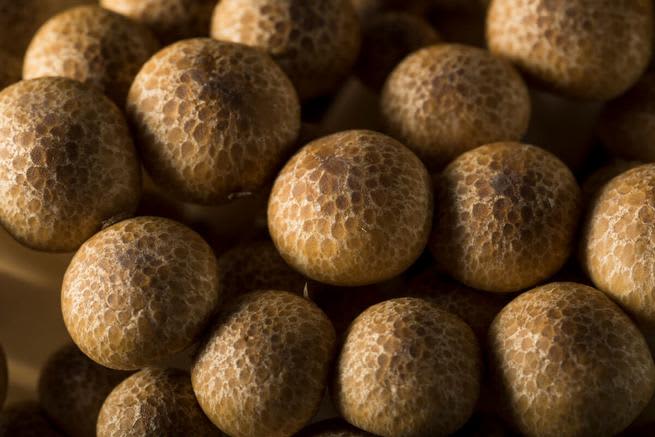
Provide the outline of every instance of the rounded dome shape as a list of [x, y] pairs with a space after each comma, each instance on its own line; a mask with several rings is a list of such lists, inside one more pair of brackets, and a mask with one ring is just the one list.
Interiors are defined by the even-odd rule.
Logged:
[[242, 194], [256, 192], [273, 179], [276, 171], [288, 154], [292, 153], [300, 127], [300, 106], [293, 86], [282, 71], [267, 55], [256, 49], [239, 44], [215, 41], [210, 39], [191, 39], [176, 43], [161, 50], [146, 63], [135, 79], [128, 97], [127, 112], [135, 130], [146, 170], [157, 184], [183, 201], [205, 204], [222, 203]]

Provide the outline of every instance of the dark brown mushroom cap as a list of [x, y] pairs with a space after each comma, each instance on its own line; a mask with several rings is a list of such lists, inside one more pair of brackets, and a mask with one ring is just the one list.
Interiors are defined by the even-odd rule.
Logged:
[[615, 435], [630, 424], [644, 408], [655, 391], [655, 366], [644, 337], [626, 314], [601, 292], [591, 287], [573, 283], [551, 283], [522, 294], [505, 307], [494, 321], [490, 329], [490, 362], [506, 414], [518, 431], [525, 435], [544, 436]]
[[477, 289], [495, 292], [514, 292], [533, 286], [553, 275], [561, 268], [572, 251], [582, 205], [580, 189], [571, 171], [555, 156], [538, 147], [517, 143], [495, 143], [480, 147], [464, 154], [450, 164], [435, 181], [436, 213], [430, 247], [440, 270], [464, 284]]
[[202, 38], [181, 41], [163, 49], [146, 62], [133, 83], [128, 98], [127, 111], [136, 133], [145, 168], [156, 183], [183, 201], [206, 204], [224, 203], [236, 196], [259, 191], [274, 178], [275, 173], [287, 155], [292, 152], [300, 127], [300, 107], [296, 93], [290, 81], [278, 66], [264, 52], [244, 45]]
[[97, 429], [97, 437], [183, 436], [198, 437], [218, 437], [225, 436], [205, 416], [195, 397], [188, 372], [177, 369], [164, 369], [146, 368], [126, 379], [114, 389], [104, 402], [98, 418]]
[[55, 352], [48, 360], [42, 369], [38, 384], [39, 401], [50, 420], [71, 437], [94, 437], [96, 433], [96, 424], [99, 411], [106, 398], [116, 385], [129, 376], [128, 372], [113, 370], [102, 366], [96, 363], [83, 354], [74, 344], [67, 344]]
[[212, 8], [216, 5], [217, 0], [100, 0], [101, 6], [107, 9], [126, 16], [149, 27], [157, 36], [163, 44], [170, 44], [179, 40], [197, 37], [206, 37], [209, 33]]
[[322, 96], [333, 92], [349, 74], [360, 48], [360, 30], [356, 14], [350, 0], [221, 0], [216, 7], [212, 20], [211, 33], [213, 38], [245, 44], [263, 49], [279, 64], [289, 77], [296, 88], [301, 100]]
[[145, 26], [97, 6], [88, 5], [71, 9], [57, 15], [46, 22], [38, 31], [32, 40], [26, 53], [23, 68], [23, 79], [52, 76], [67, 77], [95, 87], [112, 99], [119, 107], [123, 108], [130, 86], [141, 67], [159, 48], [159, 44], [152, 33]]
[[120, 222], [101, 231], [85, 243], [74, 256], [64, 276], [61, 298], [63, 318], [69, 333], [79, 348], [95, 361], [110, 368], [131, 370], [160, 364], [163, 360], [186, 348], [196, 340], [206, 326], [219, 300], [218, 278], [215, 257], [209, 245], [195, 232], [183, 225], [168, 219], [153, 217], [139, 217]]
[[278, 437], [291, 435], [303, 428], [317, 412], [325, 391], [329, 369], [335, 349], [335, 333], [329, 319], [309, 300], [288, 292], [276, 291], [260, 291], [246, 294], [233, 300], [224, 308], [195, 360], [192, 370], [193, 388], [200, 404], [213, 423], [231, 436], [259, 436]]
[[337, 409], [348, 422], [364, 430], [384, 437], [403, 436], [443, 436], [451, 434], [464, 425], [473, 412], [480, 391], [481, 363], [480, 349], [474, 333], [462, 320], [424, 299], [412, 298], [400, 298], [382, 302], [367, 309], [351, 324], [337, 363], [331, 392]]
[[98, 92], [76, 81], [64, 78], [47, 77], [18, 82], [0, 92], [0, 221], [7, 231], [20, 242], [34, 249], [61, 252], [75, 250], [105, 224], [118, 218], [131, 215], [136, 209], [140, 193], [140, 166], [127, 124], [120, 110], [107, 98]]
[[406, 57], [392, 72], [385, 83], [380, 102], [382, 114], [390, 134], [404, 143], [417, 154], [431, 171], [438, 170], [460, 154], [479, 146], [497, 141], [519, 140], [527, 130], [531, 110], [528, 90], [517, 71], [508, 63], [479, 48], [457, 44], [437, 44], [419, 50]]
[[650, 0], [617, 1], [611, 0], [571, 0], [563, 1], [541, 0], [493, 0], [490, 5], [487, 18], [487, 43], [492, 52], [512, 62], [546, 88], [572, 97], [597, 100], [608, 100], [622, 94], [636, 82], [646, 69], [650, 61], [653, 42], [653, 6]]
[[354, 130], [335, 134], [313, 141], [298, 152], [286, 165], [277, 178], [270, 197], [268, 211], [268, 224], [272, 239], [284, 259], [297, 270], [310, 278], [333, 285], [352, 286], [372, 284], [392, 278], [406, 270], [418, 257], [425, 247], [432, 217], [432, 193], [428, 173], [418, 158], [408, 149], [392, 138], [374, 131]]
[[7, 405], [0, 413], [0, 436], [33, 437], [64, 437], [48, 420], [42, 408], [37, 402], [28, 401]]

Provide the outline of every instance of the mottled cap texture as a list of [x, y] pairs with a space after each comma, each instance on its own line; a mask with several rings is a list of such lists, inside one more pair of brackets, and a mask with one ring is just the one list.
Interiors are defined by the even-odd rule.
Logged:
[[492, 0], [487, 17], [487, 42], [491, 52], [511, 61], [538, 83], [550, 90], [571, 97], [596, 100], [608, 100], [622, 94], [636, 82], [646, 69], [650, 61], [653, 42], [653, 6], [651, 0]]
[[375, 435], [359, 429], [351, 425], [341, 418], [333, 418], [311, 424], [298, 433], [293, 436], [296, 437], [375, 437]]
[[407, 55], [421, 48], [438, 43], [441, 38], [435, 29], [424, 19], [417, 15], [401, 12], [389, 12], [377, 15], [365, 22], [362, 31], [362, 45], [355, 69], [357, 76], [364, 84], [377, 91], [381, 90], [388, 76], [393, 70]]
[[110, 100], [91, 88], [70, 79], [49, 77], [18, 82], [0, 92], [0, 222], [11, 235], [22, 243], [34, 249], [63, 252], [75, 250], [107, 222], [130, 215], [136, 210], [140, 192], [140, 169], [135, 149], [125, 120], [121, 112]]
[[288, 75], [303, 100], [328, 94], [336, 90], [341, 83], [348, 75], [356, 59], [360, 46], [360, 30], [356, 14], [350, 0], [221, 0], [214, 11], [211, 28], [211, 36], [216, 39], [241, 43], [260, 48], [269, 53]]
[[0, 47], [0, 65], [3, 65], [0, 69], [0, 91], [6, 87], [20, 80], [21, 78], [21, 63], [19, 58]]
[[649, 72], [631, 89], [624, 95], [606, 104], [598, 123], [598, 134], [605, 147], [613, 156], [630, 160], [638, 160], [648, 162], [655, 161], [655, 72]]
[[73, 340], [84, 353], [95, 361], [107, 367], [125, 370], [131, 370], [154, 365], [191, 345], [205, 327], [218, 302], [219, 296], [216, 259], [209, 245], [195, 232], [183, 225], [168, 219], [153, 217], [139, 217], [121, 222], [105, 229], [86, 242], [74, 256], [64, 276], [61, 299], [64, 322]]
[[211, 15], [212, 11], [218, 0], [100, 0], [100, 5], [107, 9], [126, 16], [149, 27], [156, 35], [163, 44], [169, 44], [179, 40], [197, 37], [204, 37], [209, 35]]
[[200, 404], [213, 423], [232, 437], [262, 436], [273, 437], [289, 436], [303, 428], [317, 412], [325, 391], [329, 369], [335, 350], [336, 336], [328, 317], [310, 301], [294, 294], [281, 291], [258, 291], [246, 294], [234, 300], [223, 310], [195, 360], [192, 370], [193, 388]]
[[350, 423], [362, 429], [384, 437], [437, 436], [449, 435], [464, 425], [473, 412], [480, 390], [481, 358], [478, 343], [472, 330], [462, 320], [424, 299], [412, 298], [400, 298], [386, 301], [370, 307], [351, 324], [338, 359], [331, 393], [339, 413]]
[[124, 379], [129, 376], [128, 372], [113, 370], [102, 366], [96, 363], [83, 354], [74, 344], [67, 344], [59, 349], [51, 356], [42, 368], [38, 384], [38, 390], [39, 402], [51, 421], [71, 437], [95, 437], [97, 418], [101, 407], [105, 399], [114, 388]]
[[52, 18], [41, 27], [32, 40], [26, 53], [23, 68], [23, 79], [52, 76], [67, 77], [95, 87], [112, 99], [119, 107], [123, 108], [131, 84], [141, 67], [159, 49], [159, 43], [149, 29], [142, 25], [120, 15], [97, 6], [89, 5], [70, 9]]
[[48, 420], [43, 410], [37, 402], [31, 401], [25, 401], [6, 406], [0, 413], [0, 436], [14, 437], [65, 437]]
[[520, 76], [509, 63], [493, 56], [483, 49], [457, 44], [438, 44], [418, 50], [407, 57], [395, 68], [385, 83], [380, 102], [382, 114], [390, 134], [402, 141], [419, 156], [430, 170], [438, 170], [459, 155], [478, 146], [497, 141], [519, 140], [527, 130], [530, 116], [530, 99], [527, 88]]
[[93, 3], [95, 0], [0, 0], [0, 49], [4, 49], [21, 60], [27, 47], [34, 34], [41, 25], [49, 18], [53, 15], [59, 12], [72, 7], [87, 3]]
[[219, 437], [224, 436], [207, 418], [198, 404], [192, 389], [189, 372], [177, 369], [146, 368], [131, 376], [118, 385], [105, 400], [99, 415], [97, 425], [97, 437], [139, 437], [150, 436], [175, 437]]
[[297, 270], [310, 278], [333, 285], [352, 286], [372, 284], [397, 276], [416, 260], [425, 247], [432, 218], [433, 199], [428, 172], [417, 157], [408, 149], [392, 138], [372, 131], [355, 130], [338, 133], [313, 141], [298, 152], [284, 167], [274, 184], [268, 205], [268, 225], [273, 241], [284, 259]]
[[280, 255], [274, 245], [270, 240], [243, 243], [238, 245], [222, 254], [218, 259], [219, 281], [224, 300], [230, 299], [239, 295], [258, 290], [282, 290], [302, 295], [307, 279], [288, 265]]
[[2, 409], [2, 407], [6, 398], [8, 386], [8, 371], [6, 357], [1, 344], [0, 347], [0, 412]]
[[582, 207], [581, 192], [571, 171], [555, 156], [538, 147], [517, 143], [496, 143], [480, 147], [464, 154], [450, 164], [435, 181], [436, 214], [430, 242], [430, 248], [440, 270], [462, 283], [477, 289], [494, 292], [514, 292], [533, 286], [553, 275], [561, 268], [572, 251]]
[[503, 408], [517, 431], [526, 436], [577, 436], [586, 435], [609, 436], [617, 434], [629, 425], [646, 405], [655, 390], [655, 366], [643, 336], [626, 314], [600, 291], [590, 287], [574, 283], [551, 283], [522, 294], [505, 307], [493, 322], [490, 331], [490, 362], [498, 387]]
[[603, 186], [590, 206], [583, 233], [581, 245], [581, 256], [584, 267], [595, 285], [607, 294], [638, 320], [642, 328], [648, 331], [655, 329], [655, 164], [647, 164], [635, 168], [619, 175]]
[[258, 191], [273, 179], [278, 168], [292, 151], [300, 128], [300, 106], [293, 86], [281, 69], [264, 53], [257, 49], [238, 44], [199, 38], [179, 42], [165, 48], [149, 60], [138, 74], [129, 92], [127, 110], [136, 133], [145, 168], [157, 184], [180, 200], [204, 204], [223, 203], [239, 195]]

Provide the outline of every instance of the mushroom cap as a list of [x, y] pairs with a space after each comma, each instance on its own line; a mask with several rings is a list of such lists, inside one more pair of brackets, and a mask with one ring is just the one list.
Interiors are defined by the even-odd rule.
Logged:
[[430, 242], [430, 248], [440, 270], [464, 284], [477, 289], [494, 292], [513, 292], [533, 286], [554, 274], [562, 267], [573, 249], [574, 237], [583, 205], [580, 189], [571, 171], [555, 156], [538, 147], [517, 143], [506, 142], [485, 145], [464, 154], [450, 164], [435, 182], [436, 214]]
[[584, 199], [588, 205], [592, 203], [594, 198], [608, 182], [617, 176], [633, 168], [635, 168], [644, 164], [644, 162], [638, 161], [628, 161], [620, 159], [614, 159], [605, 165], [597, 169], [584, 179], [581, 186]]
[[551, 283], [522, 294], [505, 307], [494, 321], [490, 329], [490, 364], [499, 387], [499, 393], [508, 417], [521, 434], [531, 436], [615, 435], [628, 426], [647, 404], [655, 389], [655, 366], [643, 336], [626, 314], [601, 292], [591, 287], [574, 283]]
[[79, 82], [64, 78], [49, 77], [18, 82], [0, 92], [0, 222], [11, 235], [22, 243], [34, 249], [52, 251], [73, 251], [100, 229], [102, 225], [119, 217], [129, 216], [136, 210], [140, 193], [141, 170], [127, 124], [120, 110], [106, 97]]
[[438, 170], [460, 154], [479, 146], [497, 141], [519, 140], [527, 130], [530, 116], [530, 99], [527, 88], [520, 76], [510, 64], [479, 48], [457, 44], [437, 44], [417, 51], [406, 57], [393, 71], [385, 83], [380, 102], [382, 114], [390, 134], [402, 141], [419, 156], [430, 170]]
[[646, 69], [650, 61], [653, 42], [653, 8], [651, 0], [616, 1], [610, 0], [571, 0], [563, 1], [541, 0], [492, 0], [487, 17], [487, 42], [491, 52], [514, 63], [534, 80], [548, 89], [571, 97], [596, 100], [608, 100], [622, 94], [636, 82]]
[[241, 194], [256, 192], [273, 179], [277, 168], [292, 151], [300, 128], [300, 107], [294, 87], [279, 67], [263, 52], [245, 45], [200, 38], [181, 41], [162, 49], [146, 63], [136, 77], [128, 96], [127, 113], [135, 129], [146, 170], [157, 184], [183, 201], [206, 204], [223, 203]]
[[269, 53], [288, 75], [302, 100], [321, 96], [333, 92], [349, 74], [358, 54], [360, 46], [360, 31], [356, 13], [350, 0], [220, 0], [214, 11], [211, 28], [211, 36], [216, 39], [240, 43], [260, 48]]
[[42, 408], [37, 402], [31, 401], [25, 401], [6, 406], [0, 413], [0, 436], [33, 437], [64, 437], [48, 420]]
[[297, 153], [286, 165], [278, 176], [269, 199], [268, 224], [272, 239], [285, 261], [307, 277], [333, 285], [353, 286], [373, 284], [396, 276], [408, 268], [420, 255], [426, 244], [432, 217], [433, 202], [429, 176], [419, 159], [408, 149], [392, 138], [374, 131], [354, 130], [334, 134], [311, 142]]
[[655, 328], [655, 164], [645, 164], [622, 173], [603, 186], [589, 207], [581, 242], [581, 256], [583, 264], [595, 286], [606, 293], [629, 313], [637, 319], [641, 328], [647, 331]]
[[306, 425], [317, 412], [326, 387], [329, 368], [332, 360], [336, 342], [334, 330], [328, 318], [310, 301], [292, 293], [280, 291], [259, 291], [243, 295], [231, 301], [221, 312], [214, 326], [197, 356], [192, 369], [192, 383], [197, 398], [204, 411], [216, 426], [231, 436], [262, 436], [275, 437], [292, 435]]
[[473, 412], [480, 391], [481, 359], [478, 343], [472, 330], [462, 320], [424, 299], [412, 298], [400, 298], [382, 302], [367, 309], [351, 324], [336, 366], [332, 395], [337, 409], [348, 422], [362, 429], [384, 437], [403, 436], [443, 436], [451, 434], [464, 425]]
[[97, 429], [97, 437], [184, 436], [220, 437], [224, 435], [215, 428], [203, 413], [195, 397], [188, 372], [177, 369], [166, 369], [146, 368], [127, 378], [114, 389], [104, 402], [98, 418]]
[[120, 222], [101, 231], [85, 243], [74, 256], [64, 276], [61, 300], [64, 322], [73, 340], [84, 353], [95, 361], [107, 367], [124, 370], [133, 370], [157, 364], [192, 344], [206, 326], [219, 300], [218, 278], [215, 257], [209, 245], [195, 232], [183, 225], [168, 219], [153, 217], [140, 217]]
[[100, 5], [109, 10], [126, 16], [149, 27], [163, 44], [169, 44], [179, 40], [197, 37], [205, 37], [209, 34], [211, 14], [212, 10], [216, 4], [217, 0], [100, 0]]
[[655, 72], [649, 72], [641, 78], [639, 82], [624, 95], [607, 103], [600, 117], [597, 128], [599, 137], [607, 149], [613, 156], [631, 160], [638, 160], [648, 162], [655, 161]]
[[388, 76], [399, 63], [409, 54], [421, 48], [438, 43], [441, 39], [438, 33], [426, 20], [419, 16], [404, 12], [389, 12], [373, 16], [370, 20], [366, 21], [362, 29], [362, 41], [360, 53], [355, 67], [355, 71], [358, 77], [364, 84], [377, 91], [381, 90]]
[[86, 356], [73, 344], [67, 344], [56, 351], [48, 360], [41, 371], [38, 384], [39, 402], [50, 419], [61, 429], [72, 437], [95, 437], [98, 413], [105, 399], [118, 383], [127, 377], [130, 373], [110, 369], [97, 364]]
[[131, 84], [141, 67], [159, 48], [159, 43], [149, 29], [142, 25], [98, 6], [88, 5], [71, 9], [57, 15], [49, 20], [38, 30], [26, 52], [23, 68], [23, 79], [52, 76], [67, 77], [95, 87], [107, 95], [122, 108]]
[[218, 256], [219, 283], [225, 300], [227, 300], [248, 292], [267, 289], [288, 291], [302, 296], [307, 279], [290, 267], [280, 255], [272, 242], [268, 240], [244, 243], [240, 244]]

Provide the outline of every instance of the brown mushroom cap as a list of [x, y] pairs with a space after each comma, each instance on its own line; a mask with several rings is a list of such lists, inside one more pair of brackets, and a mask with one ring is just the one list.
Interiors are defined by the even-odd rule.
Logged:
[[204, 37], [209, 35], [211, 13], [218, 0], [100, 0], [100, 5], [109, 10], [126, 16], [149, 27], [157, 36], [162, 43], [169, 44], [179, 40], [196, 37]]
[[381, 436], [436, 436], [449, 435], [464, 425], [472, 413], [479, 395], [481, 367], [480, 351], [474, 333], [462, 320], [424, 299], [412, 298], [400, 298], [386, 301], [370, 307], [351, 324], [337, 364], [332, 392], [335, 405], [346, 420], [357, 427]]
[[478, 146], [496, 141], [519, 140], [527, 129], [530, 116], [530, 100], [528, 91], [520, 76], [511, 65], [482, 49], [458, 44], [439, 44], [418, 50], [407, 57], [396, 67], [387, 80], [381, 96], [381, 110], [390, 134], [402, 141], [419, 156], [430, 170], [437, 170], [459, 155]]
[[50, 77], [23, 81], [4, 89], [0, 94], [0, 222], [13, 237], [31, 248], [50, 251], [71, 251], [76, 249], [105, 223], [119, 217], [129, 216], [136, 210], [140, 191], [140, 167], [127, 124], [121, 112], [110, 100], [94, 90], [78, 82], [68, 79]]
[[603, 187], [590, 205], [581, 243], [581, 257], [586, 270], [594, 284], [636, 318], [641, 328], [647, 331], [655, 329], [655, 195], [655, 164], [646, 164], [623, 173], [613, 179]]
[[598, 124], [598, 132], [600, 139], [612, 155], [620, 158], [650, 162], [655, 161], [655, 72], [650, 72], [645, 75], [631, 90], [621, 97], [606, 104]]
[[2, 407], [6, 398], [8, 386], [8, 372], [7, 363], [4, 351], [1, 344], [0, 346], [0, 412], [2, 409]]
[[57, 13], [69, 8], [83, 4], [91, 3], [95, 0], [0, 0], [0, 49], [4, 49], [21, 60], [32, 37], [39, 27], [49, 18]]
[[64, 437], [48, 420], [43, 410], [37, 402], [29, 401], [25, 401], [9, 405], [0, 412], [0, 436], [14, 437]]
[[97, 426], [97, 437], [181, 436], [218, 437], [224, 435], [215, 428], [203, 413], [195, 397], [188, 372], [183, 370], [146, 368], [128, 378], [116, 387], [106, 399], [99, 414]]
[[0, 48], [0, 65], [3, 65], [0, 69], [0, 91], [6, 87], [20, 80], [21, 78], [21, 64], [19, 58]]
[[438, 32], [424, 19], [419, 16], [408, 13], [396, 12], [390, 12], [377, 15], [366, 22], [362, 30], [362, 44], [358, 59], [355, 67], [355, 71], [360, 80], [365, 84], [376, 91], [382, 89], [385, 81], [394, 68], [409, 54], [421, 48], [438, 43], [440, 39]]
[[490, 358], [504, 408], [518, 431], [529, 436], [615, 435], [629, 425], [646, 405], [655, 390], [655, 366], [643, 336], [629, 318], [601, 292], [593, 288], [575, 283], [551, 283], [522, 294], [505, 307], [493, 322], [490, 331]]
[[130, 373], [109, 369], [99, 365], [87, 357], [73, 344], [67, 344], [58, 350], [50, 357], [41, 371], [38, 386], [39, 401], [50, 420], [71, 437], [94, 437], [96, 432], [96, 424], [99, 411], [105, 399], [117, 384], [127, 377]]
[[183, 201], [208, 204], [221, 203], [241, 194], [256, 192], [274, 177], [275, 172], [286, 156], [292, 152], [300, 127], [300, 106], [293, 86], [279, 67], [263, 52], [240, 44], [221, 42], [206, 38], [185, 40], [166, 47], [149, 60], [138, 74], [129, 92], [127, 110], [135, 129], [146, 169], [156, 183]]
[[619, 159], [616, 159], [599, 168], [592, 173], [583, 181], [581, 186], [583, 195], [586, 202], [590, 204], [594, 198], [608, 182], [617, 176], [633, 168], [635, 168], [644, 164], [644, 162], [636, 161], [627, 161]]
[[266, 240], [239, 244], [218, 257], [219, 285], [225, 300], [253, 291], [267, 289], [288, 291], [302, 296], [307, 279], [290, 267], [280, 255], [271, 241]]
[[75, 255], [64, 276], [61, 299], [64, 322], [75, 343], [88, 356], [104, 366], [117, 369], [132, 370], [156, 364], [193, 344], [205, 327], [218, 302], [219, 296], [216, 260], [211, 248], [200, 236], [185, 226], [168, 219], [153, 217], [139, 217], [120, 222], [101, 231], [85, 243]]
[[430, 247], [440, 269], [460, 282], [476, 289], [495, 292], [513, 292], [533, 286], [554, 274], [561, 268], [572, 251], [574, 237], [583, 205], [579, 187], [571, 171], [553, 155], [538, 147], [517, 143], [497, 143], [483, 146], [466, 153], [451, 163], [436, 181], [436, 214]]
[[216, 7], [212, 20], [211, 35], [216, 39], [241, 43], [260, 48], [269, 53], [288, 75], [303, 100], [328, 94], [335, 90], [348, 75], [356, 59], [360, 44], [360, 32], [357, 17], [350, 0], [221, 0]]
[[131, 84], [141, 67], [159, 48], [159, 44], [153, 35], [145, 26], [97, 6], [88, 5], [71, 9], [57, 15], [46, 22], [35, 35], [26, 53], [23, 68], [23, 78], [28, 79], [50, 76], [68, 77], [96, 87], [107, 95], [122, 108]]
[[653, 32], [653, 8], [651, 0], [613, 1], [581, 0], [553, 1], [548, 0], [492, 0], [487, 17], [487, 43], [492, 52], [511, 61], [542, 85], [551, 90], [573, 97], [598, 100], [608, 100], [622, 94], [635, 83], [646, 69], [651, 59]]
[[425, 246], [432, 218], [433, 203], [429, 175], [417, 157], [408, 149], [392, 138], [372, 131], [354, 130], [334, 134], [311, 142], [295, 155], [282, 170], [274, 185], [269, 202], [268, 223], [272, 239], [284, 259], [298, 271], [315, 280], [335, 285], [351, 286], [372, 284], [392, 278], [405, 270], [418, 258]]
[[341, 418], [333, 418], [311, 424], [298, 433], [293, 436], [296, 437], [375, 437], [374, 435], [359, 429], [351, 425]]
[[328, 372], [335, 348], [335, 332], [328, 318], [310, 301], [294, 294], [280, 291], [262, 291], [245, 294], [232, 301], [222, 311], [215, 325], [195, 361], [192, 371], [193, 388], [200, 404], [213, 423], [229, 435], [238, 436], [288, 436], [300, 430], [317, 412], [326, 387]]

